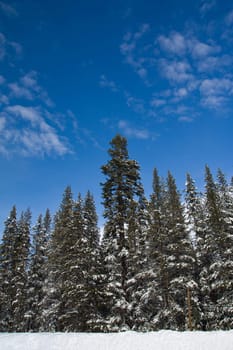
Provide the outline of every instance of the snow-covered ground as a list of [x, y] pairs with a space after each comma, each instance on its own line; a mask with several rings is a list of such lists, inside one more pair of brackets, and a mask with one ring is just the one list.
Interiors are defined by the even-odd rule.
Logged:
[[144, 333], [129, 332], [121, 333], [102, 334], [72, 333], [31, 333], [27, 334], [23, 333], [12, 334], [6, 333], [0, 333], [0, 349], [3, 350], [153, 350], [233, 350], [233, 329], [232, 331], [202, 332], [186, 332], [164, 331]]

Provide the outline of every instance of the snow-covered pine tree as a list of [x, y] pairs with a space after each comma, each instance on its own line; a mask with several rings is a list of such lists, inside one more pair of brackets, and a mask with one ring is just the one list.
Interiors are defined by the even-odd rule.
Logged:
[[204, 209], [205, 213], [205, 222], [206, 228], [203, 241], [203, 246], [201, 250], [203, 255], [202, 258], [202, 268], [200, 272], [200, 282], [202, 293], [204, 297], [204, 301], [203, 305], [205, 312], [205, 320], [207, 329], [218, 329], [219, 317], [218, 306], [217, 302], [221, 291], [219, 288], [219, 282], [221, 279], [222, 263], [224, 260], [223, 254], [224, 254], [221, 242], [225, 240], [224, 236], [225, 236], [220, 206], [220, 200], [217, 185], [214, 181], [213, 176], [208, 166], [205, 166], [205, 205]]
[[207, 295], [206, 297], [205, 289], [203, 289], [203, 283], [205, 280], [204, 275], [201, 276], [202, 280], [200, 283], [200, 276], [201, 272], [206, 268], [205, 247], [205, 240], [207, 229], [205, 213], [204, 202], [202, 194], [198, 192], [195, 183], [190, 174], [187, 174], [186, 179], [185, 202], [185, 222], [188, 234], [195, 252], [195, 259], [194, 278], [198, 286], [199, 291], [198, 294], [199, 306], [198, 310], [194, 310], [193, 320], [195, 329], [205, 329], [206, 320], [205, 309], [204, 304], [209, 301]]
[[233, 199], [230, 188], [223, 173], [219, 168], [217, 175], [218, 181], [217, 186], [220, 209], [221, 214], [222, 230], [220, 241], [220, 249], [222, 257], [220, 267], [220, 274], [218, 280], [214, 283], [217, 283], [218, 292], [217, 297], [217, 303], [218, 321], [217, 328], [222, 329], [233, 329]]
[[18, 223], [17, 233], [14, 242], [14, 252], [12, 270], [13, 271], [11, 283], [14, 290], [12, 297], [12, 310], [14, 323], [13, 328], [14, 331], [21, 332], [26, 330], [26, 325], [25, 316], [27, 309], [27, 284], [28, 274], [29, 260], [30, 238], [31, 213], [29, 209], [22, 213]]
[[85, 307], [86, 319], [86, 323], [85, 327], [86, 331], [93, 331], [91, 332], [102, 331], [105, 329], [105, 301], [104, 288], [105, 276], [103, 275], [102, 260], [100, 248], [100, 241], [98, 225], [98, 219], [93, 195], [88, 191], [84, 199], [82, 213], [84, 221], [83, 252], [83, 264], [85, 267], [85, 283], [82, 289], [83, 297], [82, 296], [83, 303], [82, 307]]
[[[146, 264], [141, 266], [141, 270], [135, 279], [139, 285], [136, 291], [135, 300], [137, 303], [137, 317], [135, 317], [136, 323], [135, 328], [143, 331], [160, 329], [158, 313], [162, 310], [162, 304], [163, 272], [163, 265], [162, 261], [163, 257], [163, 251], [162, 246], [164, 243], [162, 219], [162, 209], [163, 185], [156, 169], [154, 169], [153, 176], [153, 191], [148, 205], [147, 224], [147, 233], [144, 239], [145, 241], [144, 254], [146, 254]], [[145, 259], [145, 257], [140, 257], [139, 255], [138, 260]]]
[[16, 208], [14, 205], [5, 223], [5, 226], [3, 234], [2, 241], [0, 248], [0, 296], [1, 294], [0, 303], [0, 332], [10, 332], [15, 330], [15, 326], [14, 322], [12, 301], [13, 301], [15, 294], [15, 288], [12, 281], [14, 275], [15, 261], [15, 242], [18, 230], [17, 221], [17, 215]]
[[131, 202], [131, 207], [129, 211], [129, 220], [126, 235], [127, 233], [128, 251], [128, 257], [127, 261], [128, 267], [126, 289], [127, 294], [126, 296], [129, 304], [128, 325], [135, 330], [145, 331], [148, 327], [148, 318], [145, 314], [146, 304], [147, 306], [148, 285], [151, 275], [151, 271], [149, 271], [148, 258], [148, 249], [147, 238], [149, 217], [148, 212], [148, 204], [142, 192], [142, 197]]
[[49, 271], [49, 277], [47, 282], [48, 296], [44, 303], [48, 309], [44, 313], [46, 325], [48, 330], [71, 331], [94, 331], [101, 330], [99, 307], [100, 302], [98, 285], [101, 277], [100, 271], [101, 269], [99, 251], [99, 241], [97, 223], [97, 217], [93, 197], [89, 191], [83, 203], [80, 193], [76, 202], [73, 199], [71, 188], [67, 187], [64, 194], [60, 209], [56, 215], [54, 229], [51, 236], [51, 241], [49, 247], [49, 257], [48, 261]]
[[27, 311], [25, 316], [27, 325], [27, 331], [32, 331], [37, 332], [43, 329], [43, 316], [42, 318], [43, 310], [43, 301], [46, 296], [45, 291], [45, 286], [47, 278], [47, 252], [48, 238], [50, 231], [50, 214], [47, 209], [44, 221], [42, 215], [39, 215], [37, 222], [33, 230], [34, 230], [31, 258], [30, 267], [28, 275], [27, 296]]
[[27, 273], [29, 257], [30, 239], [30, 224], [31, 214], [29, 210], [22, 214], [20, 220], [17, 222], [16, 213], [16, 208], [14, 205], [9, 216], [5, 223], [5, 227], [1, 244], [0, 249], [1, 256], [0, 261], [0, 279], [1, 283], [0, 288], [1, 299], [0, 304], [0, 329], [6, 331], [23, 331], [25, 328], [24, 316], [26, 309], [26, 293]]
[[168, 174], [166, 184], [167, 187], [165, 200], [166, 214], [164, 222], [164, 226], [167, 231], [166, 245], [164, 251], [164, 288], [166, 305], [163, 311], [160, 315], [163, 328], [182, 330], [192, 327], [189, 316], [191, 304], [192, 304], [192, 309], [198, 309], [197, 290], [197, 285], [194, 279], [194, 270], [195, 262], [193, 249], [185, 227], [183, 208], [180, 201], [180, 196], [176, 186], [175, 179], [169, 171]]
[[63, 237], [62, 247], [63, 255], [62, 259], [63, 263], [62, 271], [61, 292], [61, 306], [62, 304], [61, 314], [59, 317], [59, 322], [63, 331], [85, 331], [86, 319], [83, 296], [82, 292], [86, 274], [86, 268], [84, 262], [84, 250], [87, 244], [87, 242], [84, 236], [84, 222], [82, 212], [82, 199], [79, 193], [78, 199], [75, 203], [70, 202], [69, 207], [70, 214], [68, 219], [62, 220], [55, 225], [55, 231], [62, 228], [65, 234]]
[[126, 330], [131, 327], [130, 317], [131, 311], [131, 301], [128, 297], [127, 287], [129, 267], [129, 244], [128, 231], [129, 223], [132, 207], [134, 201], [139, 202], [143, 196], [143, 189], [141, 184], [138, 163], [134, 160], [129, 159], [127, 147], [127, 140], [120, 135], [116, 135], [110, 143], [111, 147], [108, 151], [110, 158], [106, 165], [102, 166], [102, 173], [106, 176], [106, 180], [102, 185], [102, 192], [104, 208], [104, 216], [106, 220], [102, 245], [105, 267], [108, 274], [108, 282], [106, 288], [106, 293], [109, 297], [110, 303], [107, 308], [111, 311], [108, 321], [109, 325], [109, 330], [115, 331]]
[[[72, 242], [73, 228], [73, 197], [71, 187], [67, 186], [64, 192], [62, 201], [59, 209], [55, 216], [54, 224], [54, 228], [51, 235], [51, 240], [49, 245], [48, 262], [49, 272], [47, 284], [47, 297], [44, 303], [46, 306], [46, 311], [44, 311], [44, 320], [47, 330], [52, 331], [62, 331], [67, 330], [67, 314], [71, 315], [72, 310], [66, 309], [67, 295], [64, 297], [68, 287], [69, 281], [72, 277], [73, 271], [68, 271], [69, 267], [70, 249], [75, 244]], [[72, 324], [71, 320], [68, 324]]]

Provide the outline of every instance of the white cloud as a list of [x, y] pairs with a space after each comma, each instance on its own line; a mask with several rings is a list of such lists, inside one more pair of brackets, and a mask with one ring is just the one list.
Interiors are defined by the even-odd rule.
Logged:
[[1, 140], [0, 142], [2, 151], [10, 153], [19, 153], [24, 156], [45, 155], [55, 154], [60, 156], [71, 152], [66, 144], [66, 143], [58, 134], [55, 128], [48, 124], [43, 114], [44, 114], [43, 110], [38, 107], [27, 107], [19, 105], [7, 106], [2, 113], [5, 123], [1, 122], [3, 127]]
[[18, 16], [18, 12], [16, 10], [13, 6], [6, 3], [2, 1], [0, 1], [0, 8], [4, 14], [5, 12], [5, 14], [10, 17], [14, 17]]
[[192, 54], [193, 58], [203, 59], [205, 57], [210, 55], [219, 53], [221, 50], [221, 48], [219, 46], [215, 45], [209, 45], [201, 42], [195, 39], [194, 39], [189, 42], [190, 50]]
[[36, 71], [31, 71], [22, 77], [20, 79], [21, 84], [26, 87], [38, 92], [40, 89], [40, 88], [37, 81], [37, 75], [38, 75]]
[[15, 42], [8, 42], [8, 45], [13, 48], [17, 56], [19, 57], [21, 56], [23, 51], [22, 47], [19, 43]]
[[46, 91], [39, 85], [38, 80], [38, 76], [37, 72], [33, 71], [32, 71], [22, 76], [19, 80], [19, 82], [16, 82], [8, 84], [8, 85], [10, 89], [10, 97], [15, 98], [24, 98], [24, 99], [32, 101], [33, 100], [38, 99], [45, 103], [47, 107], [53, 107], [54, 105], [53, 101], [50, 99]]
[[175, 91], [175, 96], [182, 98], [187, 96], [188, 94], [188, 92], [186, 88], [181, 88]]
[[5, 128], [6, 122], [6, 118], [4, 117], [0, 117], [0, 132]]
[[204, 79], [200, 85], [200, 91], [202, 98], [202, 104], [208, 107], [213, 108], [219, 108], [225, 105], [229, 98], [232, 98], [233, 92], [233, 81], [229, 79], [225, 78], [215, 78], [211, 79]]
[[125, 94], [126, 100], [126, 104], [135, 112], [141, 114], [145, 114], [146, 112], [145, 108], [145, 104], [143, 100], [141, 99], [136, 98], [131, 95], [127, 93]]
[[0, 60], [3, 60], [6, 54], [6, 39], [4, 35], [5, 34], [0, 33]]
[[133, 33], [128, 32], [124, 35], [122, 44], [120, 46], [120, 51], [125, 58], [125, 62], [130, 65], [142, 80], [147, 84], [148, 84], [147, 77], [147, 69], [145, 66], [146, 58], [141, 56], [141, 53], [138, 53], [137, 50], [139, 40], [150, 30], [150, 28], [149, 24], [143, 24], [137, 32]]
[[160, 63], [161, 74], [167, 79], [171, 82], [179, 83], [184, 82], [186, 82], [192, 79], [193, 79], [193, 75], [191, 73], [192, 69], [190, 65], [187, 61], [183, 60], [184, 61], [173, 61], [166, 59], [160, 59], [159, 63]]
[[147, 70], [144, 68], [139, 68], [137, 71], [137, 72], [140, 78], [141, 77], [143, 79], [145, 79], [147, 76]]
[[178, 121], [183, 122], [184, 122], [188, 123], [193, 122], [193, 118], [186, 116], [182, 116], [178, 118]]
[[150, 138], [150, 134], [148, 130], [144, 129], [135, 128], [130, 126], [128, 122], [124, 120], [120, 120], [118, 124], [119, 129], [121, 129], [121, 130], [126, 136], [130, 137], [134, 137], [140, 139], [146, 139]]
[[200, 88], [201, 92], [205, 95], [212, 95], [224, 93], [229, 92], [232, 94], [233, 90], [233, 81], [226, 78], [214, 78], [212, 79], [205, 79], [201, 84]]
[[9, 102], [8, 96], [7, 96], [4, 94], [0, 94], [0, 103], [3, 104], [8, 104]]
[[228, 67], [232, 66], [233, 60], [232, 56], [228, 55], [223, 55], [221, 56], [210, 56], [205, 58], [205, 59], [198, 61], [197, 66], [197, 68], [199, 72], [210, 73], [217, 70], [220, 71], [222, 71]]
[[22, 47], [19, 43], [15, 42], [9, 41], [3, 33], [0, 33], [0, 61], [3, 61], [7, 55], [7, 54], [11, 53], [11, 52], [13, 48], [14, 55], [17, 55], [15, 56], [20, 57], [22, 53]]
[[149, 31], [150, 27], [150, 25], [148, 24], [144, 24], [140, 27], [139, 31], [134, 34], [134, 35], [135, 40], [137, 40], [141, 38], [145, 33]]
[[179, 55], [184, 55], [186, 51], [186, 41], [184, 37], [184, 36], [179, 33], [175, 32], [172, 32], [169, 37], [163, 36], [165, 35], [160, 35], [157, 39], [161, 48], [162, 49], [167, 52]]
[[5, 83], [5, 79], [1, 74], [0, 76], [0, 85], [4, 84]]
[[14, 98], [24, 98], [28, 100], [33, 100], [33, 96], [30, 90], [22, 86], [21, 86], [17, 83], [11, 83], [7, 85], [9, 86], [11, 93], [10, 91], [10, 96]]
[[71, 110], [67, 110], [67, 116], [71, 119], [72, 123], [73, 130], [76, 131], [78, 130], [78, 121], [75, 115]]
[[226, 26], [231, 26], [233, 23], [233, 10], [229, 12], [225, 18], [225, 23], [228, 25]]
[[200, 12], [202, 16], [203, 14], [203, 16], [212, 9], [216, 6], [216, 0], [206, 0], [202, 1], [200, 8]]
[[160, 47], [165, 53], [169, 54], [173, 54], [179, 56], [183, 56], [187, 54], [191, 54], [194, 59], [198, 59], [214, 54], [219, 53], [221, 50], [220, 46], [215, 45], [214, 43], [208, 44], [201, 42], [197, 38], [188, 36], [177, 32], [171, 32], [168, 36], [162, 35], [158, 36], [157, 41]]
[[100, 79], [99, 84], [101, 87], [106, 87], [110, 89], [110, 90], [114, 92], [118, 91], [118, 88], [115, 82], [107, 79], [105, 75], [101, 75]]
[[166, 100], [159, 98], [152, 98], [151, 102], [150, 103], [152, 107], [157, 107], [164, 106], [166, 104]]

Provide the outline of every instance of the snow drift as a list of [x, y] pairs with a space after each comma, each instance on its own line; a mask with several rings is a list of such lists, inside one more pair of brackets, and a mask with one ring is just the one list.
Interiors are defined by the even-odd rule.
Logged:
[[185, 332], [165, 331], [142, 333], [131, 332], [103, 334], [85, 333], [11, 333], [0, 333], [0, 349], [3, 350], [88, 350], [173, 350], [233, 350], [233, 330], [231, 331], [193, 332]]

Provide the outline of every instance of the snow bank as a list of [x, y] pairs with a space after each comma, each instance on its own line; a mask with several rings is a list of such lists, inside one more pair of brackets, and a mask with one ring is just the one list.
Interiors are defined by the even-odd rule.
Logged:
[[86, 333], [27, 333], [29, 334], [21, 333], [14, 334], [4, 333], [0, 333], [0, 349], [3, 350], [153, 350], [233, 350], [233, 329], [232, 331], [200, 332], [186, 332], [164, 331], [144, 333], [129, 332], [121, 333], [102, 334]]

